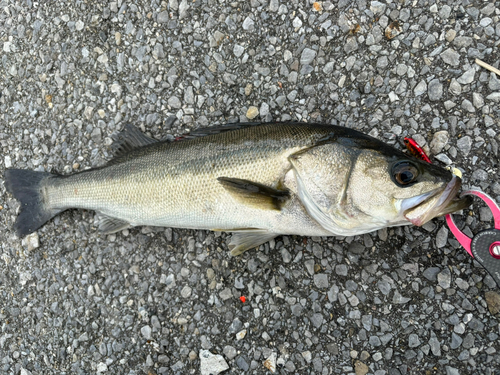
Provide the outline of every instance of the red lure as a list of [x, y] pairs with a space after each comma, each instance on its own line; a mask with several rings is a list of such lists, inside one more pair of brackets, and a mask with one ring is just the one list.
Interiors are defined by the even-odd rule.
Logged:
[[415, 157], [426, 162], [431, 163], [431, 161], [424, 151], [418, 144], [416, 141], [409, 137], [405, 137], [404, 139], [404, 143], [408, 151]]

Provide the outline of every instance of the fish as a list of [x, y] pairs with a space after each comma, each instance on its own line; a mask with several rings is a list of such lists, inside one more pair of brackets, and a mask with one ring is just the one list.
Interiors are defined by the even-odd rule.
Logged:
[[4, 173], [5, 188], [20, 202], [20, 211], [14, 225], [17, 235], [23, 237], [35, 231], [56, 215], [68, 209], [95, 210], [99, 232], [112, 233], [131, 227], [144, 225], [232, 232], [228, 247], [232, 255], [238, 255], [281, 235], [322, 236], [351, 236], [371, 232], [386, 227], [412, 224], [421, 226], [433, 218], [466, 208], [472, 203], [470, 197], [458, 198], [462, 180], [439, 166], [422, 161], [370, 136], [349, 128], [324, 124], [286, 123], [235, 124], [195, 130], [177, 141], [159, 141], [149, 137], [129, 123], [115, 137], [111, 148], [115, 156], [104, 165], [65, 175], [56, 173], [8, 168]]

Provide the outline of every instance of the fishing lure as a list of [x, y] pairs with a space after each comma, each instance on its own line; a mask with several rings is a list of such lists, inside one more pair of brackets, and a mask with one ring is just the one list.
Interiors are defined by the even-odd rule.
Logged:
[[405, 137], [404, 139], [404, 143], [407, 149], [411, 154], [417, 158], [429, 163], [431, 163], [431, 161], [421, 146], [419, 146], [417, 142], [413, 139], [409, 137]]

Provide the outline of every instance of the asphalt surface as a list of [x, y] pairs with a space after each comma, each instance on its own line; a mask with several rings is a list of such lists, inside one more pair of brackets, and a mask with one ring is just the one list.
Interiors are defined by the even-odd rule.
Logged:
[[[458, 1], [278, 1], [218, 1], [212, 0], [41, 2], [1, 0], [0, 9], [0, 176], [5, 168], [23, 168], [67, 173], [102, 164], [110, 157], [111, 136], [129, 121], [158, 139], [176, 137], [192, 129], [241, 121], [298, 121], [331, 123], [355, 128], [402, 148], [402, 138], [409, 135], [423, 145], [435, 163], [457, 167], [463, 172], [465, 188], [481, 188], [500, 202], [499, 159], [500, 77], [475, 64], [476, 57], [498, 68], [500, 61], [500, 2]], [[386, 375], [429, 374], [500, 374], [499, 287], [450, 235], [442, 218], [421, 227], [391, 228], [363, 236], [344, 238], [308, 238], [284, 236], [234, 259], [228, 255], [226, 233], [158, 228], [135, 228], [107, 236], [96, 231], [93, 212], [73, 210], [64, 212], [25, 240], [17, 237], [12, 229], [20, 204], [5, 189], [0, 181], [0, 374], [218, 374], [262, 374], [266, 373]], [[469, 235], [493, 225], [490, 211], [478, 202], [456, 219]]]

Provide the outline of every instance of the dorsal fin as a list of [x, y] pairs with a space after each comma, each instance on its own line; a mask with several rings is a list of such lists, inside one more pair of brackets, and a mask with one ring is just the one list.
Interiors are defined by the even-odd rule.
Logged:
[[247, 128], [253, 126], [260, 125], [263, 123], [257, 123], [250, 122], [246, 123], [238, 123], [212, 127], [206, 128], [200, 128], [196, 129], [185, 135], [181, 136], [181, 140], [185, 139], [189, 139], [207, 136], [217, 134], [223, 133], [229, 131]]
[[143, 133], [136, 127], [130, 124], [126, 124], [120, 133], [114, 136], [114, 141], [111, 147], [112, 151], [115, 156], [122, 156], [126, 154], [134, 149], [148, 145], [158, 142], [158, 141], [148, 136]]

